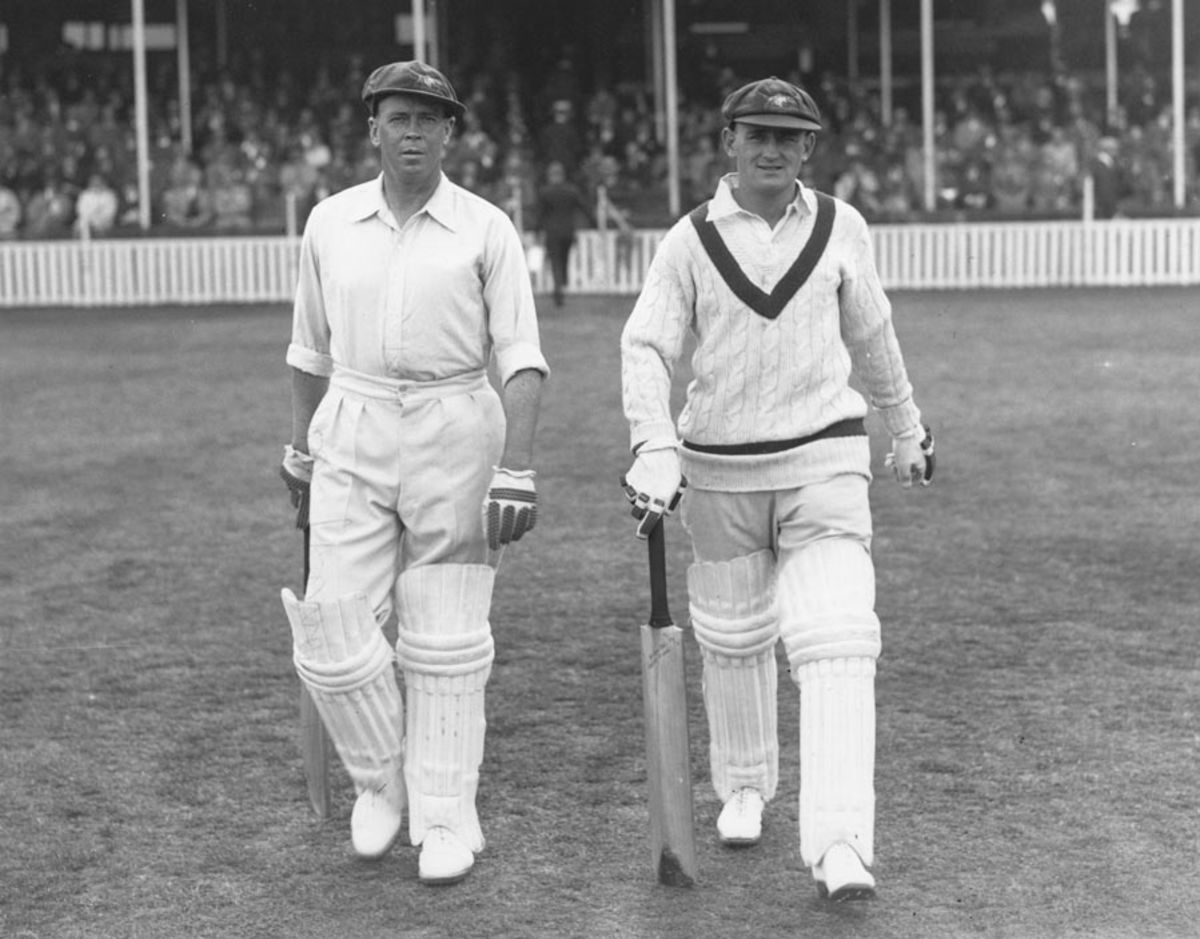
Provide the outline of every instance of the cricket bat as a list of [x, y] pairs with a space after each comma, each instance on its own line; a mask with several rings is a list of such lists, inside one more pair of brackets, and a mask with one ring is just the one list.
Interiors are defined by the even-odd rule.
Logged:
[[683, 633], [672, 621], [667, 597], [664, 522], [660, 521], [648, 535], [651, 605], [650, 622], [641, 626], [641, 640], [647, 771], [649, 791], [650, 841], [653, 868], [660, 883], [671, 886], [692, 886], [697, 875], [684, 660]]
[[[299, 702], [300, 722], [300, 748], [310, 804], [316, 815], [323, 820], [331, 815], [331, 800], [329, 782], [329, 764], [330, 742], [322, 721], [308, 688], [302, 682]], [[306, 525], [303, 529], [304, 540], [303, 589], [307, 589], [309, 573], [309, 529]]]

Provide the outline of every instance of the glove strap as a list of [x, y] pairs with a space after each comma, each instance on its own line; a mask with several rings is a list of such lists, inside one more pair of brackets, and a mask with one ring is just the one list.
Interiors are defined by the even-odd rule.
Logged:
[[536, 476], [536, 471], [532, 469], [514, 471], [503, 467], [495, 466], [493, 468], [494, 473], [503, 473], [515, 479], [534, 479]]

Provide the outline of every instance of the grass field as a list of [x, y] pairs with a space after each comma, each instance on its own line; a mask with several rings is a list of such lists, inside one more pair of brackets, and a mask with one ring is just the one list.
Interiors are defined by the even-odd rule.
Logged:
[[[492, 613], [497, 645], [480, 807], [489, 846], [466, 884], [437, 891], [416, 884], [416, 851], [403, 845], [377, 865], [355, 861], [348, 846], [349, 782], [338, 767], [334, 818], [322, 824], [308, 811], [296, 742], [297, 686], [278, 589], [299, 584], [300, 544], [276, 469], [289, 422], [285, 308], [0, 312], [0, 935], [9, 939], [99, 937], [905, 937], [1185, 937], [1200, 934], [1200, 725], [1198, 485], [1200, 438], [1189, 402], [1200, 393], [1200, 291], [900, 293], [893, 300], [910, 370], [940, 446], [937, 485], [906, 495], [881, 474], [872, 488], [883, 646], [878, 685], [878, 901], [846, 907], [820, 905], [797, 855], [797, 697], [782, 676], [783, 784], [759, 848], [733, 853], [715, 844], [694, 644], [688, 648], [701, 883], [690, 891], [658, 887], [650, 874], [645, 815], [637, 627], [648, 611], [644, 556], [616, 482], [627, 460], [619, 397], [617, 338], [629, 300], [577, 298], [543, 318], [543, 341], [553, 368], [538, 436], [543, 513], [537, 530], [505, 556]], [[674, 613], [686, 621], [684, 535], [673, 520], [668, 532]], [[876, 467], [887, 443], [872, 421]]]

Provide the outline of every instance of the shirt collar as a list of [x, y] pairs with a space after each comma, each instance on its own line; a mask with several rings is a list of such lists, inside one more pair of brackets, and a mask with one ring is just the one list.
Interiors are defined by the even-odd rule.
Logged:
[[[350, 207], [350, 217], [356, 221], [362, 221], [377, 215], [390, 218], [391, 214], [383, 190], [383, 174], [381, 173], [372, 183], [357, 190], [353, 197], [355, 201]], [[451, 231], [457, 230], [456, 201], [454, 197], [452, 185], [443, 172], [434, 192], [420, 211], [428, 214], [436, 221]]]
[[[708, 209], [708, 220], [712, 221], [732, 215], [746, 212], [737, 202], [733, 194], [738, 184], [737, 172], [731, 172], [721, 178]], [[787, 212], [794, 210], [801, 219], [815, 211], [815, 194], [797, 179], [795, 193]]]

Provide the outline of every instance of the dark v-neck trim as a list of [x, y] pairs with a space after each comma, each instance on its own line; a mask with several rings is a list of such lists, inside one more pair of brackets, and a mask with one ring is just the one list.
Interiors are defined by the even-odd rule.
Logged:
[[726, 283], [738, 298], [756, 313], [770, 320], [775, 320], [809, 277], [823, 254], [831, 233], [835, 212], [835, 201], [826, 194], [815, 191], [817, 207], [813, 231], [792, 265], [769, 294], [753, 284], [734, 258], [713, 223], [707, 220], [708, 202], [703, 203], [690, 213], [691, 220], [709, 257]]

